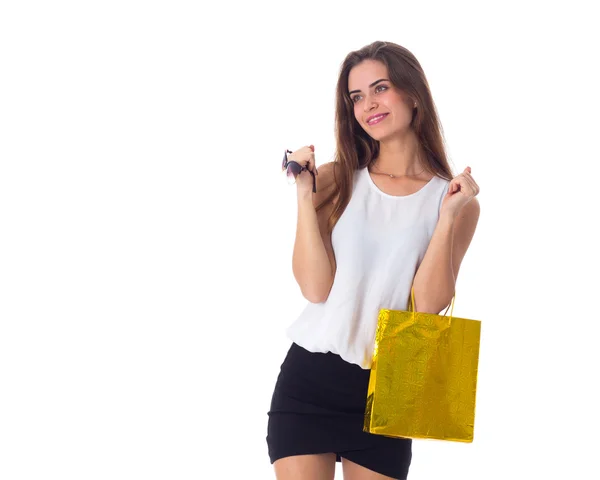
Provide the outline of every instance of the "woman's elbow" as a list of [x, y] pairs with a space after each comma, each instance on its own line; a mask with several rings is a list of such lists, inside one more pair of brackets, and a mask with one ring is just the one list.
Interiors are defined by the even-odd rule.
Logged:
[[324, 303], [327, 299], [329, 295], [331, 289], [331, 285], [323, 285], [321, 286], [308, 286], [301, 288], [302, 294], [309, 302], [314, 303]]

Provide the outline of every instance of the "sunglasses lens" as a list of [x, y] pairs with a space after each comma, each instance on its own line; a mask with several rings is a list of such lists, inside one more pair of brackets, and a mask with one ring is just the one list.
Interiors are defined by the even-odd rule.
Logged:
[[296, 177], [300, 174], [301, 170], [301, 166], [298, 164], [294, 162], [290, 162], [287, 167], [287, 175], [288, 183], [293, 184], [295, 183], [296, 179]]
[[284, 152], [284, 154], [282, 164], [282, 169], [283, 171], [286, 167], [287, 161], [287, 152]]

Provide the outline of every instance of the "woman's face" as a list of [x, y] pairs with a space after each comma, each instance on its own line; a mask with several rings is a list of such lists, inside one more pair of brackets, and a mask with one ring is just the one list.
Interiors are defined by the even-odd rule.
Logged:
[[[380, 141], [395, 134], [405, 132], [409, 128], [412, 118], [413, 102], [409, 97], [392, 85], [389, 79], [387, 67], [381, 62], [374, 60], [365, 60], [352, 68], [349, 74], [348, 82], [350, 97], [354, 107], [354, 116], [363, 129], [374, 139]], [[375, 119], [375, 123], [367, 122], [370, 118], [383, 113], [385, 118]]]

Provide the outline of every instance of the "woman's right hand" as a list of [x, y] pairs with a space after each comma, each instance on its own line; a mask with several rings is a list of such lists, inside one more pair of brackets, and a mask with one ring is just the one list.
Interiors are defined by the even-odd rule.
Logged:
[[318, 175], [315, 163], [314, 145], [311, 145], [300, 148], [287, 156], [288, 161], [294, 161], [303, 167], [308, 169], [301, 172], [296, 178], [296, 182], [298, 194], [309, 195], [313, 193], [313, 177], [311, 173], [312, 172], [316, 175]]

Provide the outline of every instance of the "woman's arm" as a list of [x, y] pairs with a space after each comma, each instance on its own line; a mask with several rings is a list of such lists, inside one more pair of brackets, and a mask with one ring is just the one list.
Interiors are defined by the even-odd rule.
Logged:
[[316, 208], [327, 196], [335, 185], [333, 174], [333, 162], [319, 166], [317, 180], [317, 193], [298, 194], [298, 214], [297, 227], [292, 262], [293, 274], [305, 298], [313, 303], [321, 303], [327, 299], [335, 276], [336, 264], [330, 236], [327, 232], [327, 224], [333, 205], [324, 206], [317, 214]]
[[456, 280], [461, 263], [474, 235], [480, 212], [478, 200], [474, 198], [461, 209], [457, 215], [447, 214], [441, 214], [422, 262], [413, 281], [415, 304], [415, 311], [438, 314], [449, 305], [454, 295]]

